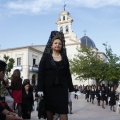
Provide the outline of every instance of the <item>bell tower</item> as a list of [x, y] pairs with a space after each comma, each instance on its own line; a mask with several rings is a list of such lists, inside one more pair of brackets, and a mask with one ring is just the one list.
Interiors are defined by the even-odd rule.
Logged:
[[71, 16], [70, 17], [70, 13], [65, 10], [65, 6], [67, 5], [64, 5], [64, 10], [60, 12], [62, 13], [59, 14], [59, 17], [56, 23], [58, 27], [58, 31], [62, 31], [64, 33], [65, 41], [66, 39], [66, 44], [69, 43], [71, 43], [78, 42], [77, 37], [77, 35], [73, 32], [72, 28], [72, 24], [73, 20]]

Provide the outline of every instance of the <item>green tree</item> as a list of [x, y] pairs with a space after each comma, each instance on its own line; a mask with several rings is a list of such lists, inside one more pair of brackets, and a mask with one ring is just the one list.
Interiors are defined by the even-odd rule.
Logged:
[[86, 47], [81, 45], [81, 47], [77, 48], [78, 52], [77, 56], [76, 54], [75, 56], [71, 61], [70, 59], [71, 72], [75, 75], [77, 76], [76, 79], [81, 80], [93, 79], [97, 81], [96, 82], [98, 85], [100, 81], [101, 82], [104, 76], [103, 74], [105, 65], [106, 64], [104, 60], [101, 60], [98, 56], [96, 52], [95, 53], [91, 47]]
[[103, 46], [104, 44], [105, 48], [106, 53], [105, 53], [107, 57], [108, 68], [105, 70], [107, 70], [106, 73], [106, 78], [108, 81], [117, 82], [120, 80], [120, 57], [113, 53], [112, 48], [111, 50], [111, 46], [108, 46], [106, 42], [106, 45], [104, 42]]
[[78, 50], [78, 54], [71, 60], [70, 61], [71, 72], [78, 77], [75, 78], [78, 80], [83, 80], [92, 79], [96, 80], [96, 82], [97, 86], [100, 82], [105, 81], [110, 81], [114, 82], [115, 81], [119, 81], [120, 77], [120, 62], [119, 64], [120, 59], [115, 53], [114, 55], [110, 46], [107, 46], [107, 44], [102, 44], [105, 46], [106, 56], [107, 59], [106, 60], [100, 59], [96, 51], [95, 53], [91, 47], [88, 47], [82, 46], [77, 49]]
[[4, 59], [7, 64], [6, 74], [7, 78], [9, 76], [15, 62], [15, 60], [14, 59], [9, 57], [9, 56], [4, 55]]

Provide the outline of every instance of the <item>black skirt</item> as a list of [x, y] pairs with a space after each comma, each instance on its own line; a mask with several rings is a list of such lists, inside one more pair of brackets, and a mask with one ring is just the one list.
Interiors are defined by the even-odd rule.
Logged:
[[45, 90], [45, 100], [46, 110], [49, 111], [60, 114], [68, 114], [68, 88], [64, 88], [64, 87], [60, 85], [55, 85], [57, 86], [47, 87]]
[[109, 105], [111, 106], [116, 105], [116, 100], [114, 98], [110, 98]]

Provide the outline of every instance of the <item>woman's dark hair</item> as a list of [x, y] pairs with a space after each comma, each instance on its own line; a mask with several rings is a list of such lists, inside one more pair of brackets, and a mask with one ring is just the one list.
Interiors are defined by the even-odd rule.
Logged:
[[7, 66], [7, 65], [4, 61], [0, 60], [0, 71], [5, 71]]
[[60, 35], [56, 35], [56, 36], [52, 38], [51, 44], [52, 46], [52, 43], [55, 41], [53, 40], [59, 39], [63, 45], [62, 37], [61, 39]]
[[19, 69], [15, 69], [13, 72], [12, 77], [16, 77], [20, 78], [20, 76], [21, 74]]
[[51, 31], [51, 33], [46, 46], [44, 51], [43, 54], [47, 53], [51, 53], [52, 51], [51, 50], [51, 46], [54, 40], [56, 39], [60, 39], [62, 43], [62, 47], [60, 53], [63, 54], [61, 53], [66, 54], [65, 43], [64, 35], [63, 32], [57, 31]]
[[17, 70], [14, 70], [12, 75], [11, 78], [11, 86], [12, 90], [18, 90], [22, 89], [22, 79], [20, 77], [20, 70], [16, 69]]
[[30, 80], [28, 79], [24, 79], [22, 87], [23, 87], [22, 90], [25, 91], [25, 88], [23, 88], [27, 85], [29, 85], [29, 91], [32, 91], [33, 93], [33, 86], [30, 85]]
[[24, 86], [28, 84], [30, 85], [30, 80], [28, 79], [24, 79], [23, 83], [23, 87]]

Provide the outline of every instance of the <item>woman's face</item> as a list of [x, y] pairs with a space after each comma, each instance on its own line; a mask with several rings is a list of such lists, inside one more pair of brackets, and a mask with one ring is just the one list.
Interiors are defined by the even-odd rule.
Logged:
[[60, 39], [55, 39], [53, 42], [51, 47], [53, 51], [61, 51], [62, 45], [62, 43]]
[[26, 91], [28, 91], [28, 90], [30, 86], [29, 84], [28, 84], [24, 86]]
[[100, 89], [100, 86], [98, 86], [98, 89]]
[[104, 87], [102, 87], [102, 90], [104, 90]]

